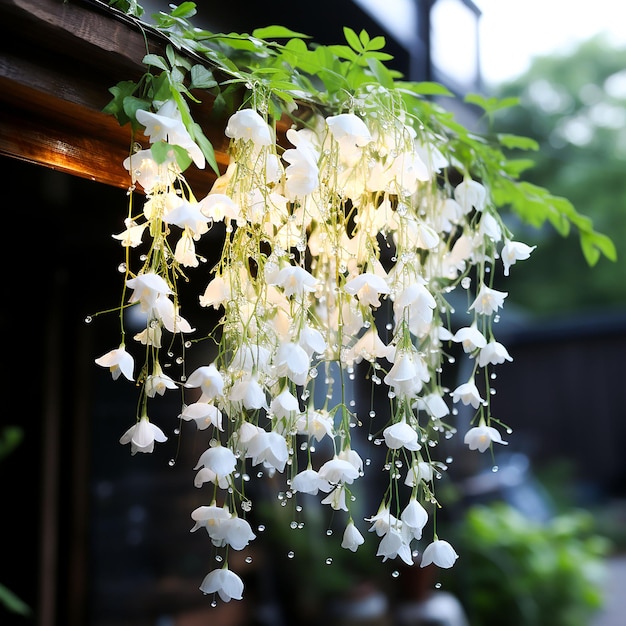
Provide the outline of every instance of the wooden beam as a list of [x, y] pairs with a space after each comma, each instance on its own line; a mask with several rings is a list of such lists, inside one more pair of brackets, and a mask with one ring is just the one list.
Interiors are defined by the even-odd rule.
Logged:
[[[146, 36], [128, 20], [124, 21], [112, 9], [97, 10], [97, 3], [59, 0], [0, 0], [0, 21], [7, 26], [0, 42], [0, 154], [34, 163], [114, 186], [123, 188], [129, 185], [128, 174], [121, 164], [130, 151], [130, 127], [121, 127], [113, 117], [101, 112], [111, 97], [109, 88], [123, 80], [136, 80], [145, 71], [141, 61], [146, 52], [147, 41], [151, 52], [162, 53], [164, 42], [149, 31]], [[216, 150], [216, 157], [221, 169], [228, 164], [227, 143], [222, 127], [203, 127]], [[208, 191], [215, 177], [209, 169], [200, 171], [192, 166], [185, 174], [198, 194]], [[212, 103], [208, 93], [205, 100], [195, 113], [200, 121], [208, 116]]]

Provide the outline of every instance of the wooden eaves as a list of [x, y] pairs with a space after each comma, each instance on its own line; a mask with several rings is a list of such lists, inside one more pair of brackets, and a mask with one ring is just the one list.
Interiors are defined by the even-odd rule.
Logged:
[[[121, 164], [128, 155], [130, 146], [130, 126], [121, 127], [112, 116], [101, 112], [111, 98], [109, 88], [122, 80], [137, 80], [145, 70], [142, 61], [148, 44], [151, 52], [162, 53], [165, 42], [149, 31], [145, 33], [121, 14], [96, 0], [0, 0], [0, 22], [3, 26], [3, 36], [0, 40], [0, 154], [125, 189], [129, 184], [129, 175]], [[220, 169], [227, 165], [227, 143], [222, 129], [203, 125], [204, 131], [213, 144]], [[192, 166], [185, 174], [197, 193], [208, 191], [215, 177], [209, 169], [199, 171]], [[208, 114], [211, 104], [209, 93], [194, 114], [199, 122]]]

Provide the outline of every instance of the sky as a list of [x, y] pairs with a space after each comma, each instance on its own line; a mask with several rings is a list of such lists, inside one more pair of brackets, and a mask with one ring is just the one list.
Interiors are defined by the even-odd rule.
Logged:
[[497, 84], [514, 78], [527, 69], [533, 57], [554, 53], [565, 54], [578, 43], [603, 32], [616, 47], [626, 47], [626, 0], [473, 0], [481, 10], [479, 60], [484, 81], [488, 84]]

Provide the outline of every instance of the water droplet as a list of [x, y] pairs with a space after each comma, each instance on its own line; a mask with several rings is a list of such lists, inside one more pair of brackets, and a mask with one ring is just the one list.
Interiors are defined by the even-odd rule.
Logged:
[[290, 559], [293, 559], [295, 555], [294, 551], [290, 551], [287, 553], [287, 557]]
[[172, 467], [174, 466], [176, 462], [175, 459], [170, 459], [168, 463], [169, 466]]
[[439, 582], [436, 582], [438, 583], [434, 583], [436, 584], [434, 585], [436, 589], [440, 589], [442, 586], [443, 585]]
[[221, 563], [223, 561], [223, 557], [220, 555], [216, 555], [215, 557], [215, 561]]
[[175, 436], [176, 435], [179, 435], [181, 431], [180, 432], [180, 428], [175, 428], [173, 432]]
[[93, 321], [91, 316], [86, 316], [84, 320], [84, 321], [86, 324], [90, 324]]
[[119, 273], [125, 273], [127, 268], [126, 263], [120, 263], [117, 268]]
[[[217, 601], [215, 600], [213, 600], [210, 604], [211, 607], [213, 608], [217, 607]], [[207, 595], [206, 593], [205, 595]]]
[[296, 521], [292, 521], [290, 524], [290, 528], [292, 529], [296, 529], [298, 525]]
[[259, 532], [263, 532], [265, 529], [265, 525], [261, 524], [259, 525], [258, 525], [257, 529]]
[[395, 570], [394, 570], [391, 575], [394, 578], [398, 578], [400, 574], [399, 571]]
[[325, 562], [327, 565], [331, 565], [333, 561], [334, 560], [330, 557], [326, 558]]
[[492, 468], [492, 472], [494, 472], [495, 473], [499, 471], [499, 467], [496, 465], [495, 464]]
[[331, 536], [333, 534], [333, 530], [331, 529], [327, 529], [326, 531], [326, 535], [329, 536]]
[[253, 563], [252, 562], [253, 560], [251, 556], [248, 556], [244, 559], [247, 564]]

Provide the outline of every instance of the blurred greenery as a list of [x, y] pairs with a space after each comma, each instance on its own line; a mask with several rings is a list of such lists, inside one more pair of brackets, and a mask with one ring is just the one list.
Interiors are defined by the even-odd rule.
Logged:
[[611, 548], [608, 541], [594, 532], [592, 515], [583, 511], [571, 510], [545, 523], [531, 520], [506, 503], [497, 502], [487, 505], [478, 505], [469, 509], [456, 530], [455, 545], [462, 556], [455, 565], [453, 574], [443, 574], [444, 586], [461, 600], [472, 626], [501, 626], [505, 615], [507, 626], [588, 626], [589, 618], [602, 606], [604, 578], [606, 574], [604, 558]]
[[[0, 432], [0, 460], [9, 455], [19, 444], [22, 441], [23, 433], [22, 429], [16, 426], [5, 426]], [[5, 585], [0, 584], [0, 605], [2, 605], [11, 613], [27, 616], [31, 614], [31, 609]]]
[[537, 58], [526, 73], [514, 81], [499, 87], [494, 95], [500, 98], [520, 97], [520, 105], [494, 113], [494, 131], [501, 133], [520, 134], [536, 140], [540, 148], [532, 155], [535, 165], [520, 176], [523, 180], [548, 188], [553, 195], [568, 198], [579, 212], [591, 218], [595, 229], [610, 236], [617, 249], [617, 264], [602, 257], [596, 266], [590, 268], [581, 252], [578, 237], [573, 233], [564, 239], [550, 227], [536, 229], [520, 224], [512, 225], [517, 239], [538, 247], [521, 271], [514, 267], [506, 281], [511, 300], [521, 303], [532, 313], [547, 314], [613, 308], [626, 304], [626, 283], [623, 279], [622, 259], [626, 258], [626, 49], [615, 49], [599, 36], [582, 43], [572, 54]]

